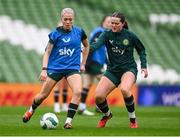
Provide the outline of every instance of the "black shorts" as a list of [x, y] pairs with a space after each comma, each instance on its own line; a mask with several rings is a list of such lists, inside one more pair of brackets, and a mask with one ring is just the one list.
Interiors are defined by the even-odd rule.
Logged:
[[103, 70], [102, 72], [103, 68], [103, 65], [102, 65], [98, 63], [93, 61], [89, 61], [85, 66], [85, 73], [92, 75], [98, 75], [103, 73]]
[[106, 70], [105, 74], [104, 72], [104, 76], [108, 78], [109, 80], [113, 82], [113, 83], [116, 87], [120, 84], [122, 75], [126, 72], [128, 71], [132, 72], [135, 76], [136, 79], [137, 77], [137, 72], [138, 72], [136, 68], [130, 68], [130, 69], [119, 71], [121, 72], [113, 72], [109, 70]]
[[71, 75], [75, 74], [79, 74], [81, 73], [77, 70], [64, 70], [64, 71], [57, 73], [50, 73], [46, 74], [49, 75], [47, 76], [54, 80], [58, 82], [60, 80], [64, 77], [66, 77], [66, 78]]

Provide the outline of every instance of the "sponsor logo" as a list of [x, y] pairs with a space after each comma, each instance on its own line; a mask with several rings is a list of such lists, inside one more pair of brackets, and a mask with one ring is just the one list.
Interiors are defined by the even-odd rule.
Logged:
[[113, 40], [109, 40], [109, 41], [113, 46]]
[[63, 42], [67, 43], [70, 42], [71, 39], [69, 38], [67, 39], [63, 38], [63, 40], [62, 38]]
[[[114, 53], [118, 53], [122, 55], [123, 55], [126, 49], [121, 49], [120, 47], [116, 46], [115, 45], [122, 45], [119, 43], [117, 43], [114, 45], [114, 42], [113, 40], [109, 40], [109, 42], [112, 43], [110, 44], [114, 46], [114, 47], [111, 48]], [[123, 41], [123, 45], [127, 46], [129, 44], [129, 40], [128, 39], [124, 39]]]
[[112, 51], [115, 53], [119, 53], [119, 54], [123, 55], [125, 51], [125, 49], [121, 49], [117, 47], [112, 47]]
[[74, 48], [72, 49], [67, 49], [65, 46], [64, 48], [59, 50], [59, 55], [60, 55], [70, 56], [70, 58], [73, 54], [75, 50]]
[[162, 100], [164, 105], [170, 106], [174, 105], [175, 106], [180, 106], [180, 92], [177, 92], [173, 93], [163, 93], [162, 96]]

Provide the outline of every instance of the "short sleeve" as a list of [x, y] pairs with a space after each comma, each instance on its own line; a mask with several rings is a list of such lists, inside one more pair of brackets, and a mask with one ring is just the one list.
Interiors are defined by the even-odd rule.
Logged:
[[86, 38], [87, 40], [87, 36], [84, 30], [82, 29], [81, 41], [85, 40]]
[[56, 31], [52, 31], [48, 36], [49, 37], [49, 41], [51, 44], [55, 44], [56, 42], [57, 36], [57, 32]]

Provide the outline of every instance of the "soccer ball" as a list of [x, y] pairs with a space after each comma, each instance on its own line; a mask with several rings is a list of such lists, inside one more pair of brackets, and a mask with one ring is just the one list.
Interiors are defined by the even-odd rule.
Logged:
[[46, 113], [41, 117], [40, 122], [40, 124], [43, 129], [54, 129], [58, 126], [59, 122], [58, 118], [57, 117], [54, 113]]

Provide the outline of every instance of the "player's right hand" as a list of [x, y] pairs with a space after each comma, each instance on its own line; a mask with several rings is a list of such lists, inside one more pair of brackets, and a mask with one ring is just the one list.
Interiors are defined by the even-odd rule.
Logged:
[[148, 76], [148, 72], [146, 68], [142, 68], [141, 70], [141, 74], [142, 72], [144, 74], [144, 78], [147, 78]]

